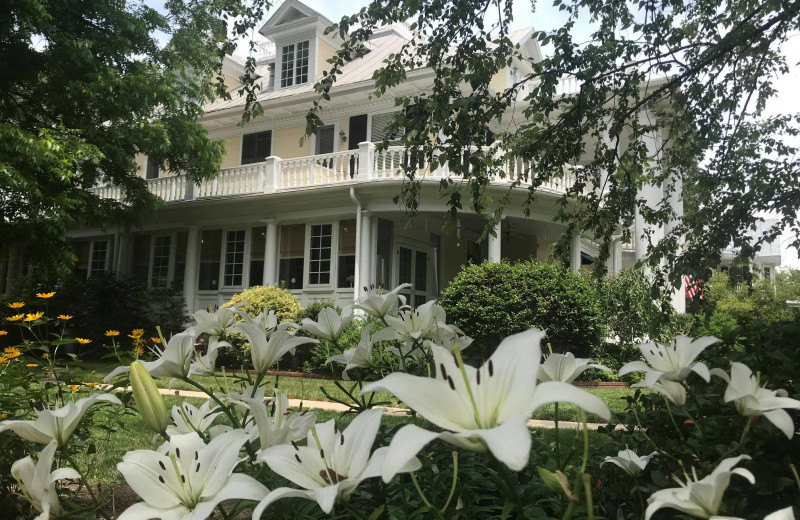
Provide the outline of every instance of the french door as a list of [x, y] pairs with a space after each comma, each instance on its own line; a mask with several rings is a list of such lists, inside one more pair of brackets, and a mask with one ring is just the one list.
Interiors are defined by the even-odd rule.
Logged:
[[407, 303], [416, 307], [426, 302], [432, 298], [432, 286], [429, 275], [431, 264], [431, 258], [430, 249], [409, 244], [399, 244], [396, 249], [397, 263], [397, 284], [409, 283], [413, 286], [402, 293], [407, 298]]

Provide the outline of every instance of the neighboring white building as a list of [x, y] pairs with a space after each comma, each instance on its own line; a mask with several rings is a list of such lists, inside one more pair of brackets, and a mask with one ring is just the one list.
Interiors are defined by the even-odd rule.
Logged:
[[[720, 270], [731, 273], [732, 282], [742, 282], [749, 278], [749, 274], [756, 274], [762, 278], [773, 280], [782, 259], [780, 238], [773, 241], [762, 244], [761, 248], [751, 261], [747, 267], [736, 266], [732, 265], [740, 252], [732, 248], [727, 249], [722, 252]], [[762, 219], [756, 223], [756, 229], [748, 232], [748, 236], [751, 243], [760, 239], [779, 223], [779, 219]]]
[[[304, 140], [306, 112], [318, 97], [312, 86], [320, 79], [339, 43], [323, 32], [332, 22], [297, 0], [286, 0], [259, 31], [266, 38], [258, 64], [262, 87], [258, 97], [265, 115], [241, 127], [243, 100], [236, 92], [243, 65], [239, 58], [227, 59], [223, 68], [233, 99], [208, 103], [203, 121], [212, 139], [223, 140], [227, 150], [219, 177], [194, 186], [184, 175], [162, 172], [144, 156], [136, 157], [141, 175], [148, 179], [150, 190], [167, 204], [131, 232], [82, 229], [71, 232], [79, 259], [76, 273], [89, 277], [108, 270], [126, 274], [151, 285], [174, 283], [182, 287], [189, 311], [221, 303], [251, 285], [283, 284], [305, 304], [317, 298], [331, 298], [341, 305], [350, 303], [366, 285], [412, 283], [411, 302], [416, 304], [436, 296], [467, 262], [534, 259], [545, 260], [566, 228], [553, 222], [559, 198], [571, 181], [570, 171], [540, 188], [529, 218], [521, 210], [528, 193], [525, 184], [513, 192], [496, 237], [478, 242], [488, 217], [463, 210], [455, 231], [441, 232], [446, 206], [437, 189], [442, 177], [459, 178], [459, 173], [421, 166], [419, 174], [425, 181], [418, 214], [412, 221], [391, 199], [400, 191], [404, 176], [399, 171], [407, 156], [400, 145], [378, 153], [373, 143], [383, 141], [386, 126], [396, 109], [392, 95], [370, 99], [373, 73], [388, 55], [396, 52], [411, 38], [408, 27], [397, 25], [378, 30], [369, 43], [369, 53], [345, 66], [321, 115], [325, 124], [312, 138]], [[611, 273], [645, 256], [647, 245], [641, 240], [624, 251], [618, 239], [613, 245]], [[508, 163], [506, 177], [493, 181], [487, 192], [498, 201], [528, 164], [517, 161]], [[425, 68], [409, 72], [406, 82], [394, 90], [397, 94], [429, 89], [434, 73]], [[520, 61], [496, 74], [490, 86], [499, 92], [530, 68], [527, 62]], [[530, 28], [509, 35], [530, 61], [542, 58]], [[589, 239], [575, 238], [570, 263], [575, 270], [597, 251]], [[661, 200], [661, 188], [648, 186], [641, 195], [647, 200]], [[95, 189], [103, 197], [120, 198], [119, 188], [108, 186]], [[523, 120], [524, 102], [520, 101], [507, 120]], [[563, 81], [564, 91], [578, 88], [573, 80]], [[638, 217], [634, 236], [642, 236], [643, 222]], [[13, 264], [7, 270], [9, 280], [19, 273]], [[660, 149], [660, 139], [652, 138], [652, 150]], [[675, 307], [684, 308], [680, 294]], [[677, 197], [672, 202], [677, 208], [683, 204]]]

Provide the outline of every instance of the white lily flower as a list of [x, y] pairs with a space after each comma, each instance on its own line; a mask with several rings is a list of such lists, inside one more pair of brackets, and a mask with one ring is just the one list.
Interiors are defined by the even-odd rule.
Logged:
[[231, 347], [230, 343], [226, 341], [222, 341], [215, 337], [211, 337], [206, 353], [203, 355], [197, 355], [195, 359], [190, 366], [188, 376], [213, 376], [215, 372], [215, 365], [218, 354], [218, 349], [224, 347]]
[[762, 415], [785, 434], [788, 438], [792, 438], [795, 432], [794, 421], [784, 409], [800, 409], [800, 401], [788, 397], [786, 390], [770, 390], [760, 385], [759, 378], [754, 375], [749, 367], [739, 362], [732, 362], [730, 376], [724, 371], [720, 369], [713, 369], [710, 373], [725, 380], [728, 384], [724, 396], [725, 402], [734, 402], [739, 413], [745, 416], [757, 416]]
[[208, 430], [215, 418], [222, 413], [212, 400], [207, 400], [198, 408], [188, 402], [184, 402], [179, 406], [173, 406], [171, 414], [171, 417], [175, 425], [167, 425], [166, 432], [169, 436], [185, 434], [195, 432], [202, 434]]
[[751, 484], [755, 484], [755, 479], [751, 472], [742, 468], [733, 468], [742, 460], [750, 460], [749, 456], [741, 455], [737, 457], [724, 459], [711, 474], [702, 479], [698, 479], [693, 468], [693, 476], [686, 475], [686, 484], [676, 478], [681, 487], [664, 489], [654, 492], [648, 499], [648, 506], [645, 513], [645, 520], [649, 520], [656, 511], [663, 508], [671, 508], [697, 518], [722, 518], [717, 516], [723, 495], [728, 486], [732, 475], [739, 475], [748, 480]]
[[677, 336], [670, 344], [666, 345], [650, 342], [639, 345], [640, 350], [646, 361], [635, 361], [628, 363], [621, 368], [618, 375], [622, 376], [634, 372], [645, 372], [645, 385], [652, 389], [656, 381], [663, 380], [678, 382], [685, 380], [691, 372], [695, 372], [707, 382], [710, 380], [709, 369], [701, 362], [693, 363], [697, 356], [710, 345], [719, 341], [716, 337], [708, 336], [692, 341], [688, 336]]
[[356, 368], [368, 368], [374, 365], [372, 352], [375, 341], [370, 335], [371, 325], [362, 328], [360, 340], [356, 347], [346, 350], [340, 354], [332, 356], [327, 359], [325, 364], [334, 363], [345, 365], [342, 375], [343, 380], [350, 380], [348, 370]]
[[525, 467], [528, 461], [531, 445], [531, 435], [526, 423], [534, 411], [542, 405], [554, 402], [568, 402], [605, 419], [610, 419], [611, 412], [601, 399], [570, 384], [559, 382], [547, 382], [537, 385], [536, 377], [541, 359], [540, 342], [545, 333], [536, 328], [504, 338], [490, 359], [478, 369], [462, 364], [459, 350], [449, 351], [431, 344], [437, 373], [436, 378], [420, 377], [397, 372], [364, 387], [362, 392], [388, 391], [432, 423], [448, 431], [437, 433], [428, 431], [414, 425], [406, 425], [398, 431], [390, 445], [382, 478], [388, 483], [403, 462], [436, 438], [471, 451], [489, 452], [511, 469], [517, 471]]
[[766, 516], [763, 520], [795, 520], [793, 509], [790, 505], [789, 507], [776, 511]]
[[331, 307], [325, 307], [319, 313], [316, 322], [308, 318], [302, 320], [301, 325], [303, 329], [319, 338], [332, 342], [336, 342], [343, 332], [350, 324], [355, 317], [348, 310], [344, 311], [341, 316]]
[[192, 316], [195, 321], [195, 325], [190, 329], [194, 336], [196, 338], [203, 334], [207, 334], [213, 338], [226, 338], [230, 332], [230, 328], [237, 323], [237, 317], [240, 313], [238, 308], [245, 303], [240, 303], [233, 307], [225, 307], [217, 309], [214, 313], [206, 310], [198, 310]]
[[197, 433], [177, 435], [169, 439], [167, 455], [145, 449], [128, 452], [117, 466], [128, 484], [144, 501], [131, 506], [119, 516], [117, 520], [146, 520], [156, 518], [175, 520], [199, 520], [207, 518], [221, 501], [230, 499], [261, 500], [268, 493], [268, 489], [250, 476], [232, 472], [240, 461], [239, 451], [247, 440], [245, 433], [237, 429], [214, 438], [206, 445]]
[[601, 464], [611, 463], [619, 467], [629, 475], [635, 477], [644, 470], [652, 457], [656, 455], [656, 452], [640, 457], [634, 451], [627, 449], [619, 451], [617, 457], [606, 456]]
[[[296, 484], [304, 489], [280, 488], [269, 493], [254, 510], [253, 519], [258, 520], [269, 505], [280, 498], [298, 497], [317, 501], [324, 512], [329, 513], [337, 499], [347, 499], [364, 479], [379, 476], [388, 448], [383, 447], [370, 454], [380, 423], [383, 410], [376, 408], [360, 413], [344, 431], [339, 431], [334, 419], [314, 426], [307, 436], [307, 447], [295, 444], [274, 446], [261, 453], [257, 459], [265, 462], [273, 471]], [[399, 469], [403, 472], [414, 471], [422, 465], [413, 455]]]
[[[686, 388], [680, 383], [665, 380], [661, 380], [656, 382], [650, 390], [654, 391], [678, 406], [682, 406], [686, 404]], [[644, 381], [631, 385], [631, 388], [648, 388], [646, 383]]]
[[274, 446], [284, 444], [299, 440], [306, 436], [311, 426], [313, 426], [316, 420], [315, 414], [304, 411], [289, 415], [289, 402], [287, 396], [278, 389], [274, 389], [274, 395], [271, 401], [271, 413], [269, 412], [263, 399], [242, 398], [248, 404], [255, 421], [256, 427], [252, 432], [250, 440], [259, 439], [260, 447], [259, 452]]
[[60, 408], [53, 410], [46, 409], [41, 411], [35, 420], [8, 420], [0, 422], [0, 432], [10, 429], [25, 440], [38, 443], [45, 444], [55, 441], [59, 447], [64, 447], [89, 407], [98, 402], [107, 402], [115, 404], [122, 404], [116, 396], [109, 394], [98, 393], [88, 397], [82, 398], [74, 402], [70, 402]]
[[434, 309], [436, 306], [436, 301], [432, 300], [414, 309], [402, 310], [397, 316], [385, 315], [384, 319], [389, 327], [390, 327], [397, 333], [398, 339], [407, 342], [416, 342], [430, 335], [435, 326]]
[[353, 305], [353, 309], [359, 309], [369, 314], [378, 318], [383, 318], [388, 314], [397, 306], [398, 302], [405, 303], [405, 297], [399, 293], [403, 290], [411, 287], [411, 284], [407, 283], [400, 285], [391, 291], [385, 291], [380, 287], [372, 288], [362, 295], [358, 299]]
[[[195, 336], [190, 330], [172, 336], [163, 351], [159, 352], [159, 358], [153, 361], [140, 361], [153, 378], [161, 377], [184, 378], [189, 374], [194, 354]], [[130, 366], [121, 366], [116, 368], [104, 377], [104, 381], [107, 382], [120, 374], [130, 372]]]
[[577, 358], [570, 352], [563, 354], [557, 353], [551, 354], [545, 358], [539, 369], [538, 376], [539, 381], [545, 382], [550, 381], [559, 381], [567, 383], [572, 383], [580, 374], [589, 369], [595, 369], [611, 373], [611, 369], [599, 364], [594, 364], [592, 359], [584, 358]]
[[14, 462], [11, 468], [11, 475], [15, 478], [24, 497], [40, 514], [33, 520], [47, 520], [52, 517], [56, 518], [61, 515], [62, 511], [55, 485], [58, 480], [69, 479], [75, 480], [80, 478], [80, 474], [72, 468], [60, 468], [51, 472], [54, 456], [57, 446], [55, 442], [51, 442], [40, 452], [38, 460], [35, 464], [30, 456]]
[[286, 330], [277, 330], [267, 338], [259, 326], [248, 323], [241, 323], [238, 327], [247, 338], [250, 344], [251, 357], [254, 368], [258, 374], [263, 375], [288, 352], [293, 352], [296, 347], [302, 345], [320, 343], [316, 339], [304, 337], [295, 337]]
[[[297, 324], [292, 322], [279, 322], [274, 310], [267, 310], [265, 309], [253, 318], [246, 312], [239, 310], [237, 312], [242, 321], [230, 326], [229, 333], [245, 333], [241, 325], [246, 324], [260, 328], [267, 338], [275, 331], [280, 330], [298, 329], [301, 327]], [[249, 327], [252, 332], [253, 327]]]

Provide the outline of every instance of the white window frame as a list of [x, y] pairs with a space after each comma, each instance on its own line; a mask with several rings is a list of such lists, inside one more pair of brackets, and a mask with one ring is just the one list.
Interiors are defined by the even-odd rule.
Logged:
[[[331, 221], [330, 220], [310, 222], [306, 224], [305, 243], [304, 249], [305, 255], [303, 288], [315, 290], [321, 289], [334, 290], [337, 285], [335, 281], [338, 264], [337, 251], [338, 253], [338, 219]], [[311, 227], [318, 225], [331, 225], [331, 252], [330, 263], [329, 280], [327, 284], [310, 284], [310, 269], [311, 257], [310, 253], [311, 247]]]
[[[243, 224], [242, 227], [236, 226], [227, 227], [222, 229], [222, 235], [220, 257], [220, 266], [218, 290], [242, 288], [247, 287], [249, 275], [249, 261], [250, 243], [248, 229], [247, 225]], [[235, 232], [238, 231], [244, 231], [244, 243], [242, 269], [242, 283], [239, 285], [226, 285], [225, 280], [226, 250], [228, 241], [227, 236], [229, 232]]]
[[106, 242], [106, 253], [102, 273], [108, 273], [110, 270], [109, 265], [112, 254], [112, 239], [110, 238], [102, 238], [91, 240], [90, 244], [89, 261], [87, 268], [87, 279], [91, 279], [93, 272], [93, 260], [96, 244], [100, 242]]
[[[276, 78], [276, 86], [281, 89], [305, 85], [315, 79], [316, 73], [316, 61], [314, 57], [316, 53], [316, 49], [315, 38], [310, 37], [307, 37], [280, 44], [280, 51], [276, 56], [276, 70], [280, 71], [279, 77]], [[297, 44], [308, 42], [308, 74], [305, 82], [300, 83], [296, 82], [296, 65], [297, 61], [296, 57], [297, 49]], [[292, 77], [292, 83], [284, 86], [283, 67], [283, 61], [284, 49], [289, 46], [294, 46], [293, 55]]]
[[170, 237], [170, 247], [168, 259], [167, 276], [167, 286], [170, 286], [174, 282], [177, 248], [177, 232], [173, 232], [169, 233], [156, 233], [151, 235], [150, 244], [150, 251], [148, 265], [148, 275], [147, 284], [149, 288], [153, 288], [153, 272], [155, 253], [155, 243], [158, 238], [166, 237]]

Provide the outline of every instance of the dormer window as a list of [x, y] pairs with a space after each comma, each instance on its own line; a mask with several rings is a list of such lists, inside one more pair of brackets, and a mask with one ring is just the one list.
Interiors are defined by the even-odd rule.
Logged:
[[299, 42], [282, 46], [281, 58], [281, 88], [308, 83], [309, 63], [309, 40]]

